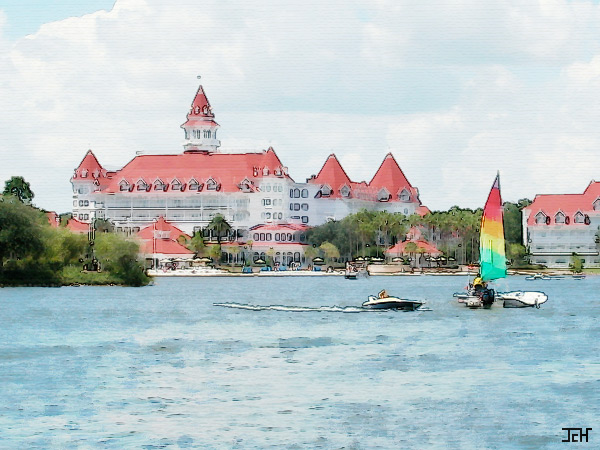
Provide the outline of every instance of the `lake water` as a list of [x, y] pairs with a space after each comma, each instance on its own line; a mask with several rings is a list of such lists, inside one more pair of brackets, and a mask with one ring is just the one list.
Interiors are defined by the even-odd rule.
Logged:
[[[0, 448], [107, 449], [209, 448], [222, 449], [549, 449], [600, 448], [600, 323], [600, 278], [526, 281], [523, 277], [512, 277], [499, 283], [500, 290], [544, 290], [550, 298], [541, 308], [469, 310], [451, 297], [466, 284], [466, 276], [408, 276], [345, 280], [341, 277], [229, 278], [164, 278], [145, 288], [98, 287], [0, 288]], [[383, 287], [392, 295], [427, 300], [430, 311], [350, 312]], [[564, 427], [591, 427], [588, 444], [566, 444]], [[213, 306], [213, 302], [288, 306], [292, 309], [252, 310]], [[319, 311], [295, 311], [296, 307], [326, 307]]]

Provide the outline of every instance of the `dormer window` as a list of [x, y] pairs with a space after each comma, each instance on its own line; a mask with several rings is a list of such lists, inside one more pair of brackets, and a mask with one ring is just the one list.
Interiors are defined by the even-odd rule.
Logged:
[[147, 184], [143, 179], [139, 179], [137, 183], [137, 189], [138, 191], [147, 190], [148, 185]]
[[270, 172], [269, 171], [268, 167], [264, 167], [262, 172], [263, 176], [268, 176]]
[[343, 197], [347, 197], [346, 198], [350, 196], [350, 187], [346, 185], [345, 185], [340, 189], [340, 193]]
[[581, 211], [578, 211], [574, 216], [574, 223], [584, 223], [585, 216], [584, 215]]
[[544, 213], [540, 211], [535, 217], [535, 223], [538, 224], [545, 224], [546, 222], [546, 217], [547, 217]]
[[217, 186], [218, 186], [217, 182], [212, 178], [210, 178], [206, 183], [207, 190], [217, 190]]
[[403, 189], [400, 193], [399, 195], [399, 199], [404, 202], [409, 202], [410, 200], [410, 193], [407, 189]]
[[281, 167], [280, 169], [279, 167], [274, 170], [274, 175], [279, 177], [282, 176], [282, 172]]
[[391, 196], [389, 192], [386, 188], [381, 188], [377, 194], [377, 201], [384, 202], [386, 202], [390, 200]]
[[119, 184], [120, 191], [128, 191], [129, 189], [129, 184], [126, 180], [122, 180]]
[[154, 183], [154, 189], [157, 191], [166, 191], [166, 184], [159, 179], [157, 179]]
[[555, 215], [554, 220], [555, 218], [555, 223], [560, 224], [564, 224], [565, 222], [565, 215], [561, 212], [560, 211]]
[[197, 191], [199, 186], [199, 185], [198, 181], [193, 178], [189, 181], [189, 185], [188, 187], [190, 191]]
[[327, 185], [323, 185], [320, 190], [322, 196], [327, 197], [331, 195], [331, 188]]
[[593, 209], [596, 210], [600, 210], [600, 198], [599, 198], [595, 200], [593, 204]]
[[171, 189], [174, 190], [181, 190], [182, 186], [181, 182], [178, 181], [180, 180], [174, 179], [171, 183]]
[[87, 169], [83, 169], [81, 172], [81, 176], [82, 178], [86, 178], [88, 175], [88, 171]]
[[242, 192], [252, 192], [252, 182], [245, 178], [238, 186]]

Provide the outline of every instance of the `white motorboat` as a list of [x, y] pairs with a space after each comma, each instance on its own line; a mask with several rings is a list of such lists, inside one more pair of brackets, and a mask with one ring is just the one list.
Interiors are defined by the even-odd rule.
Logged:
[[369, 296], [367, 301], [362, 304], [362, 307], [366, 308], [375, 309], [392, 309], [411, 310], [415, 310], [419, 308], [423, 303], [422, 301], [403, 299], [391, 296], [381, 297]]
[[528, 291], [512, 291], [514, 292], [498, 293], [497, 296], [497, 300], [502, 301], [505, 308], [515, 308], [532, 307], [539, 308], [541, 304], [545, 303], [548, 298], [546, 294], [542, 292]]

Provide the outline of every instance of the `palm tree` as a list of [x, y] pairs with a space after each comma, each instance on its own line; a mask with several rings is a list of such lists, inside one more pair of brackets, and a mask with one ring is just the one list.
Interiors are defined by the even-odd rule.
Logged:
[[207, 228], [217, 235], [217, 242], [220, 246], [221, 238], [227, 234], [231, 228], [231, 227], [222, 215], [218, 214], [214, 216], [208, 225]]

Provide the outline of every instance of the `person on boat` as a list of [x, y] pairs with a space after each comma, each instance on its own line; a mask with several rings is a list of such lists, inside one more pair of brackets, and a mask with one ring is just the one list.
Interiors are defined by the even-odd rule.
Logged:
[[389, 295], [386, 291], [385, 289], [381, 291], [380, 291], [378, 295], [378, 297], [381, 299], [390, 297], [389, 296]]
[[476, 278], [473, 281], [473, 288], [475, 292], [481, 292], [487, 289], [487, 283], [483, 281], [479, 273]]

